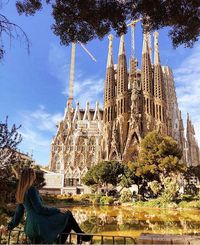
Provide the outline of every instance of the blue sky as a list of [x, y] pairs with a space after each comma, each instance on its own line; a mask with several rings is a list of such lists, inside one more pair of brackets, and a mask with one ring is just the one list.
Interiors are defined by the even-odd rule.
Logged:
[[[19, 25], [26, 33], [31, 43], [30, 54], [28, 55], [26, 48], [25, 40], [21, 38], [10, 40], [4, 35], [2, 41], [6, 51], [5, 58], [0, 63], [0, 82], [1, 86], [0, 95], [0, 120], [3, 121], [8, 114], [10, 126], [13, 123], [22, 125], [20, 132], [23, 136], [23, 140], [19, 147], [23, 152], [32, 154], [38, 164], [47, 165], [49, 161], [50, 149], [50, 144], [53, 137], [56, 133], [56, 123], [62, 119], [67, 99], [69, 75], [71, 46], [67, 47], [61, 46], [59, 40], [52, 32], [50, 27], [53, 22], [49, 6], [32, 17], [19, 16], [15, 8], [14, 1], [9, 1], [7, 5], [4, 5], [1, 11], [9, 20]], [[166, 28], [159, 32], [160, 34], [159, 38], [161, 59], [162, 65], [168, 65], [173, 69], [177, 91], [178, 102], [184, 118], [189, 111], [194, 124], [198, 141], [200, 142], [200, 117], [199, 108], [200, 86], [200, 42], [197, 42], [192, 49], [187, 49], [181, 46], [175, 50], [172, 47], [171, 41], [168, 37]], [[97, 60], [96, 64], [78, 44], [76, 51], [75, 76], [75, 100], [80, 102], [81, 107], [85, 107], [86, 101], [90, 101], [91, 108], [98, 100], [102, 106], [103, 98], [103, 82], [105, 74], [108, 44], [108, 40], [106, 36], [102, 41], [96, 40], [90, 42], [86, 46]], [[136, 56], [139, 62], [139, 68], [141, 64], [142, 34], [140, 24], [138, 24], [136, 30]], [[114, 62], [117, 63], [117, 58], [119, 42], [119, 37], [114, 37], [113, 44]], [[130, 30], [125, 37], [127, 60], [130, 56], [130, 51], [131, 43]]]

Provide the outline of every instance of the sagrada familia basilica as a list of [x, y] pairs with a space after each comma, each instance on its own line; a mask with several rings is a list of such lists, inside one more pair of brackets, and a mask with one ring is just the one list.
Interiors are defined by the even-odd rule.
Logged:
[[112, 43], [113, 39], [112, 35], [109, 35], [109, 43], [107, 65], [104, 86], [104, 109], [100, 108], [97, 101], [95, 108], [90, 108], [89, 102], [87, 102], [85, 109], [80, 108], [78, 101], [74, 109], [72, 102], [72, 98], [69, 98], [65, 111], [63, 119], [58, 126], [57, 133], [52, 142], [51, 146], [50, 171], [59, 172], [64, 174], [64, 185], [72, 187], [80, 184], [81, 177], [87, 172], [89, 168], [102, 160], [117, 160], [126, 162], [135, 160], [139, 149], [139, 143], [144, 136], [149, 132], [155, 130], [161, 134], [172, 136], [179, 144], [183, 152], [183, 160], [190, 166], [195, 166], [200, 164], [200, 154], [198, 145], [195, 136], [194, 127], [188, 113], [187, 120], [187, 127], [185, 131], [181, 114], [178, 106], [172, 70], [167, 66], [161, 66], [158, 41], [158, 32], [154, 32], [154, 59], [152, 62], [151, 34], [144, 28], [143, 35], [142, 62], [141, 70], [138, 68], [136, 59], [133, 51], [130, 60], [129, 68], [128, 68], [123, 34], [120, 39], [118, 58], [118, 64], [113, 63]]

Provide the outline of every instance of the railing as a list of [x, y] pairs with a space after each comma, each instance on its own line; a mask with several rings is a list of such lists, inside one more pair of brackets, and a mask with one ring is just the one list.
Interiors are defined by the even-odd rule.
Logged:
[[[91, 241], [86, 244], [136, 244], [136, 242], [134, 238], [129, 236], [120, 236], [104, 235], [94, 234], [90, 234], [92, 237]], [[6, 235], [4, 235], [0, 233], [0, 244], [36, 244], [39, 242], [35, 241], [30, 241], [23, 231], [21, 230], [16, 230], [16, 229], [11, 231]], [[68, 235], [67, 241], [64, 243], [69, 244], [77, 244], [77, 237], [78, 235], [83, 235], [84, 234], [72, 233], [61, 233], [67, 235]], [[61, 244], [61, 238], [60, 236], [57, 240], [57, 244]], [[79, 243], [79, 244], [83, 244], [87, 242], [82, 241], [80, 236]], [[89, 234], [85, 234], [88, 235], [90, 235]]]

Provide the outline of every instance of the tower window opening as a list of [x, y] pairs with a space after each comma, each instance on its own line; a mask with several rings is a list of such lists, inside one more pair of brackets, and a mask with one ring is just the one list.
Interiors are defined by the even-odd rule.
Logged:
[[149, 103], [150, 101], [149, 105], [150, 103], [150, 114], [152, 115], [153, 114], [152, 111], [152, 101], [150, 99]]
[[155, 119], [155, 104], [153, 102], [153, 116]]
[[161, 113], [161, 106], [159, 106], [159, 114], [160, 122], [162, 120]]
[[147, 113], [149, 113], [149, 99], [147, 99]]
[[158, 119], [158, 105], [156, 103], [156, 119]]

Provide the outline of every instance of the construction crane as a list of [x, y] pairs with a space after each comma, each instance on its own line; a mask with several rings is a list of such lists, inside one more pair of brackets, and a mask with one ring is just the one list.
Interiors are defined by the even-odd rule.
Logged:
[[139, 19], [131, 21], [131, 23], [127, 24], [127, 26], [131, 26], [131, 57], [134, 58], [135, 56], [135, 27], [136, 23], [142, 20], [142, 18]]
[[[69, 91], [68, 102], [68, 106], [72, 107], [73, 96], [74, 90], [74, 79], [75, 63], [75, 57], [76, 43], [74, 42], [72, 42], [71, 57], [70, 73], [69, 86]], [[82, 43], [78, 42], [81, 46], [92, 59], [93, 60], [96, 62], [97, 60], [95, 58], [87, 49]]]

